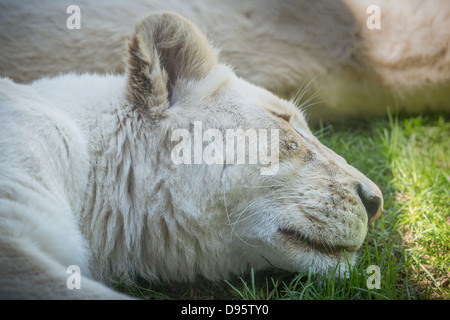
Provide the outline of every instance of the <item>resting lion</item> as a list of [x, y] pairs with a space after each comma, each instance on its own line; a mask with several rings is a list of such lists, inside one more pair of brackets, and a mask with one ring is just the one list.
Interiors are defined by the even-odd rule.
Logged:
[[369, 117], [385, 115], [388, 107], [393, 111], [397, 108], [413, 113], [420, 113], [428, 109], [434, 111], [449, 110], [450, 90], [450, 0], [397, 0], [393, 1], [371, 0], [263, 0], [253, 1], [231, 0], [132, 0], [78, 0], [73, 2], [80, 8], [80, 29], [67, 29], [66, 20], [71, 23], [72, 11], [66, 12], [71, 2], [48, 0], [1, 0], [0, 5], [0, 75], [19, 81], [30, 81], [46, 75], [53, 75], [69, 71], [102, 73], [123, 71], [122, 57], [124, 40], [131, 33], [135, 23], [153, 10], [168, 10], [180, 13], [203, 28], [209, 37], [220, 46], [223, 61], [233, 66], [236, 74], [253, 83], [288, 99], [292, 98], [302, 87], [312, 97], [317, 94], [308, 112], [311, 122], [320, 118], [333, 120], [350, 117]]
[[[326, 274], [340, 263], [340, 273], [356, 260], [356, 251], [364, 241], [369, 224], [381, 214], [382, 194], [375, 184], [316, 139], [309, 130], [302, 114], [294, 105], [236, 76], [228, 66], [218, 62], [217, 52], [198, 29], [186, 19], [171, 13], [154, 13], [138, 24], [128, 46], [126, 75], [66, 75], [38, 80], [28, 85], [17, 84], [7, 78], [0, 81], [0, 298], [126, 298], [107, 287], [116, 280], [131, 281], [138, 275], [149, 280], [193, 280], [198, 274], [210, 279], [219, 279], [246, 271], [251, 266], [259, 270], [271, 264], [285, 269]], [[258, 133], [257, 143], [252, 143], [250, 133], [241, 147], [219, 140], [237, 129]], [[243, 145], [245, 152], [245, 163], [239, 163], [238, 157]], [[257, 162], [251, 163], [250, 155], [257, 149]], [[263, 155], [271, 161], [263, 162]]]

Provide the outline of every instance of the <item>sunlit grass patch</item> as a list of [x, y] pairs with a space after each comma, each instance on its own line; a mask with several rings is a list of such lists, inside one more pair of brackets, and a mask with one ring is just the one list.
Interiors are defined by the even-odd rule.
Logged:
[[426, 299], [433, 298], [450, 298], [449, 280], [450, 276], [450, 152], [450, 124], [443, 115], [432, 118], [418, 116], [405, 118], [391, 117], [386, 120], [377, 120], [368, 122], [361, 126], [342, 125], [331, 129], [321, 140], [342, 155], [352, 164], [378, 184], [384, 194], [385, 208], [383, 215], [373, 226], [368, 238], [375, 242], [372, 248], [367, 248], [365, 253], [382, 250], [394, 256], [403, 257], [401, 263], [398, 267], [402, 269], [404, 283], [408, 283], [409, 292], [415, 292], [411, 297]]
[[393, 176], [392, 183], [395, 189], [395, 205], [400, 211], [397, 222], [402, 234], [405, 247], [406, 259], [406, 264], [413, 274], [413, 279], [425, 296], [432, 298], [450, 298], [450, 206], [450, 124], [443, 117], [433, 120], [427, 120], [421, 117], [401, 119], [390, 119], [390, 132], [385, 131], [382, 139], [388, 151], [391, 169]]

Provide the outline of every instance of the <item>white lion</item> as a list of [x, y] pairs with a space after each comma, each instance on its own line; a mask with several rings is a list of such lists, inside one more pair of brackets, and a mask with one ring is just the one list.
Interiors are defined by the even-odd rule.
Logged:
[[[239, 78], [226, 65], [219, 63], [217, 54], [200, 31], [186, 19], [172, 13], [154, 13], [139, 24], [129, 43], [126, 75], [66, 75], [53, 78], [44, 78], [29, 85], [17, 84], [6, 78], [0, 82], [0, 298], [125, 298], [106, 286], [117, 280], [131, 281], [137, 275], [150, 280], [193, 280], [198, 274], [210, 279], [219, 279], [248, 270], [250, 266], [259, 269], [272, 264], [284, 269], [325, 273], [339, 264], [343, 273], [356, 258], [356, 251], [364, 241], [369, 223], [380, 216], [383, 196], [377, 186], [343, 159], [321, 144], [310, 132], [301, 113], [293, 104]], [[181, 139], [174, 134], [180, 128], [195, 136], [195, 123], [201, 123], [203, 132], [201, 147], [205, 150], [213, 141], [205, 132], [226, 133], [230, 128], [275, 130], [277, 139], [270, 137], [270, 143], [277, 143], [279, 164], [272, 174], [261, 174], [262, 163], [234, 164], [230, 161], [215, 164], [173, 163], [173, 151]], [[246, 156], [257, 147], [250, 141]], [[259, 155], [264, 144], [258, 141]], [[238, 147], [223, 152], [238, 152]]]
[[289, 99], [302, 87], [309, 84], [309, 94], [317, 93], [317, 104], [308, 111], [312, 121], [319, 118], [336, 120], [341, 117], [385, 115], [388, 106], [393, 110], [397, 107], [416, 113], [426, 110], [449, 110], [450, 90], [450, 0], [400, 0], [392, 1], [370, 0], [330, 0], [312, 1], [306, 0], [260, 1], [223, 0], [136, 0], [132, 1], [112, 0], [79, 0], [75, 2], [80, 9], [80, 29], [69, 30], [65, 20], [71, 23], [72, 11], [66, 12], [70, 2], [47, 0], [36, 2], [32, 0], [1, 0], [0, 5], [0, 74], [20, 82], [69, 71], [98, 72], [124, 71], [121, 61], [124, 40], [131, 33], [134, 26], [143, 16], [154, 10], [176, 11], [204, 28], [210, 38], [221, 46], [221, 57], [235, 68], [236, 75]]

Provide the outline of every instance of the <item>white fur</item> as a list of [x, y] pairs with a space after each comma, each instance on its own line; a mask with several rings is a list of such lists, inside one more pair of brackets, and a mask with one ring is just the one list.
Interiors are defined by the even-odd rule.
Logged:
[[[216, 61], [215, 52], [192, 25], [177, 15], [152, 15], [136, 31], [138, 42], [131, 42], [128, 62], [131, 75], [147, 77], [145, 83], [138, 77], [119, 75], [84, 75], [68, 74], [53, 78], [44, 78], [27, 85], [17, 84], [8, 79], [0, 79], [0, 298], [123, 298], [105, 286], [118, 280], [131, 281], [138, 275], [150, 280], [193, 280], [198, 274], [210, 279], [219, 279], [245, 271], [251, 266], [264, 269], [270, 263], [285, 269], [327, 273], [329, 269], [347, 261], [354, 264], [357, 256], [355, 252], [366, 236], [368, 222], [380, 214], [382, 202], [380, 190], [368, 179], [313, 137], [300, 111], [292, 104], [236, 76], [230, 68]], [[193, 121], [202, 121], [204, 129], [213, 128], [223, 131], [229, 128], [273, 128], [280, 131], [280, 168], [275, 176], [260, 175], [260, 165], [176, 165], [171, 160], [171, 133], [178, 128], [192, 129]], [[182, 60], [170, 61], [174, 56], [169, 49], [162, 50], [153, 38], [152, 28], [166, 32], [167, 40], [184, 53]], [[79, 265], [82, 274], [81, 289], [67, 289], [65, 269], [71, 265]], [[166, 110], [154, 105], [133, 105], [134, 94], [152, 101], [152, 94], [168, 98]], [[324, 245], [325, 249], [317, 250], [296, 237], [284, 234], [280, 229], [290, 229]], [[367, 216], [367, 205], [361, 196], [379, 199], [373, 218]], [[180, 78], [167, 79], [163, 65]], [[173, 94], [165, 95], [154, 89], [169, 90], [168, 83]]]
[[[311, 81], [309, 94], [316, 92], [318, 104], [308, 110], [312, 118], [336, 119], [340, 117], [384, 115], [389, 106], [392, 110], [399, 107], [414, 113], [430, 110], [448, 110], [450, 90], [450, 3], [445, 0], [410, 0], [388, 1], [372, 0], [276, 1], [266, 0], [254, 2], [210, 0], [180, 1], [176, 0], [98, 1], [39, 1], [4, 1], [0, 2], [0, 74], [21, 81], [29, 81], [45, 75], [55, 75], [65, 71], [100, 72], [123, 71], [122, 57], [125, 40], [136, 22], [153, 10], [170, 10], [178, 12], [198, 23], [220, 47], [223, 59], [234, 66], [237, 75], [286, 97], [290, 98], [303, 86]], [[67, 6], [77, 4], [81, 10], [81, 30], [66, 29]], [[369, 30], [365, 23], [370, 15], [366, 10], [372, 4], [379, 5], [381, 12], [381, 30]]]

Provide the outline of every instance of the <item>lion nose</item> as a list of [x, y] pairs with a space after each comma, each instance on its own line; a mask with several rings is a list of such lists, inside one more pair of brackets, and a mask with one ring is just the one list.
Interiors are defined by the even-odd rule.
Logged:
[[366, 210], [368, 217], [368, 225], [374, 221], [379, 217], [381, 213], [383, 200], [382, 201], [381, 191], [377, 187], [373, 188], [369, 188], [362, 185], [359, 182], [356, 186], [356, 190]]

